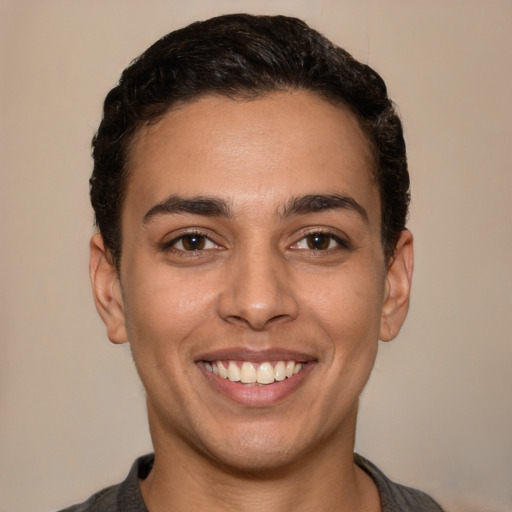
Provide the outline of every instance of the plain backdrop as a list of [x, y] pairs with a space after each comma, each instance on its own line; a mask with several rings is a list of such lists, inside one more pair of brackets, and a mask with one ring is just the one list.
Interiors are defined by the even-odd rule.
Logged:
[[282, 13], [301, 17], [383, 75], [403, 117], [409, 156], [413, 196], [410, 225], [416, 240], [416, 270], [410, 316], [397, 341], [382, 345], [374, 373], [362, 399], [356, 449], [380, 466], [393, 479], [428, 491], [450, 511], [510, 512], [512, 508], [512, 349], [511, 345], [512, 275], [511, 155], [512, 135], [512, 5], [511, 1], [311, 0], [183, 1], [166, 0], [30, 1], [0, 0], [0, 228], [0, 512], [46, 512], [84, 499], [98, 489], [123, 479], [135, 457], [151, 450], [145, 415], [144, 395], [126, 348], [110, 345], [94, 309], [88, 282], [88, 240], [92, 230], [92, 215], [88, 201], [88, 179], [91, 171], [90, 140], [100, 120], [102, 100], [129, 61], [162, 35], [189, 22], [227, 12]]

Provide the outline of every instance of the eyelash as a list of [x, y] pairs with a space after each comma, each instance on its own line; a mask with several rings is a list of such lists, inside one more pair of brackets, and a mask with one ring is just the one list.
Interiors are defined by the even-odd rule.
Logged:
[[[347, 250], [351, 248], [351, 244], [345, 239], [328, 231], [317, 229], [306, 232], [302, 232], [299, 239], [288, 248], [295, 251], [303, 250], [315, 253], [329, 253], [339, 250]], [[163, 251], [171, 251], [183, 256], [185, 255], [190, 256], [217, 249], [224, 249], [206, 234], [200, 231], [190, 231], [182, 234], [165, 243], [161, 247]], [[311, 241], [310, 237], [320, 237], [320, 241], [327, 242], [328, 246], [324, 248], [315, 248], [310, 246]], [[198, 240], [199, 247], [187, 249], [184, 245], [184, 241], [188, 238], [189, 240], [195, 236]], [[299, 244], [306, 242], [309, 247], [299, 247]], [[204, 247], [205, 244], [212, 244], [214, 247]], [[333, 241], [337, 246], [331, 247]], [[179, 243], [182, 247], [176, 247]]]
[[[161, 248], [165, 251], [172, 251], [182, 255], [185, 253], [194, 254], [212, 250], [212, 249], [221, 248], [214, 240], [206, 234], [200, 231], [190, 231], [182, 234], [163, 244]], [[195, 237], [198, 239], [204, 244], [212, 243], [215, 246], [208, 248], [200, 247], [193, 249], [188, 249], [183, 246], [184, 242], [187, 238], [190, 239]], [[181, 244], [182, 248], [175, 247], [177, 244]]]
[[[348, 240], [328, 231], [320, 229], [315, 229], [301, 233], [301, 238], [290, 247], [294, 250], [307, 250], [311, 252], [318, 253], [332, 252], [338, 250], [347, 250], [351, 248], [351, 245]], [[324, 237], [328, 243], [328, 247], [322, 249], [309, 247], [301, 249], [293, 246], [298, 246], [301, 242], [305, 242], [309, 244], [308, 237]], [[334, 247], [329, 247], [333, 241], [337, 245]]]

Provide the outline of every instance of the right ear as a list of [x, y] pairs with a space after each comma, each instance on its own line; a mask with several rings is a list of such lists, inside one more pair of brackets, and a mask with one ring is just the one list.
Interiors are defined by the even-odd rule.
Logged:
[[123, 300], [118, 272], [112, 261], [111, 255], [105, 247], [102, 236], [98, 233], [92, 236], [90, 243], [90, 256], [89, 269], [92, 288], [96, 308], [106, 327], [108, 339], [113, 343], [120, 344], [128, 341], [125, 318]]

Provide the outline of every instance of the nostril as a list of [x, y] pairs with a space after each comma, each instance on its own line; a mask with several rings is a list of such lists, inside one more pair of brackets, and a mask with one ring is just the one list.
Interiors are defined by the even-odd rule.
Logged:
[[279, 314], [281, 315], [276, 315], [269, 318], [262, 318], [258, 319], [254, 318], [254, 316], [250, 318], [246, 318], [242, 316], [232, 315], [226, 317], [225, 320], [230, 323], [237, 326], [250, 329], [257, 331], [263, 331], [283, 322], [285, 322], [291, 319], [290, 315], [283, 314]]
[[285, 314], [281, 314], [273, 317], [268, 320], [267, 321], [267, 326], [276, 324], [280, 323], [285, 322], [291, 319], [290, 315]]
[[249, 322], [244, 318], [243, 317], [234, 315], [231, 315], [226, 317], [226, 321], [234, 325], [237, 325], [241, 327], [249, 328], [250, 326]]

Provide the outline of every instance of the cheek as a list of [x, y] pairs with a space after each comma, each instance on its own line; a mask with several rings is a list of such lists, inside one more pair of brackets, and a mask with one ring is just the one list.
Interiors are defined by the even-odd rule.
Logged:
[[211, 309], [206, 303], [209, 299], [194, 282], [174, 276], [170, 276], [169, 269], [164, 269], [158, 273], [154, 264], [150, 272], [133, 273], [125, 290], [125, 312], [129, 342], [134, 362], [148, 398], [152, 402], [159, 403], [157, 410], [183, 408], [189, 374], [192, 370], [189, 355], [191, 345], [190, 341], [205, 322], [208, 322], [207, 311]]
[[195, 329], [206, 320], [211, 309], [211, 297], [193, 276], [188, 276], [184, 273], [171, 273], [167, 267], [159, 268], [154, 265], [137, 266], [148, 270], [131, 273], [130, 281], [124, 290], [125, 304], [125, 313], [129, 337], [132, 345], [143, 344], [154, 348], [179, 349], [180, 343]]
[[380, 328], [380, 321], [383, 302], [384, 280], [379, 273], [368, 269], [364, 272], [353, 269], [346, 269], [342, 272], [335, 273], [315, 283], [315, 287], [309, 288], [309, 306], [332, 338], [337, 339], [351, 340], [354, 342], [377, 338]]

